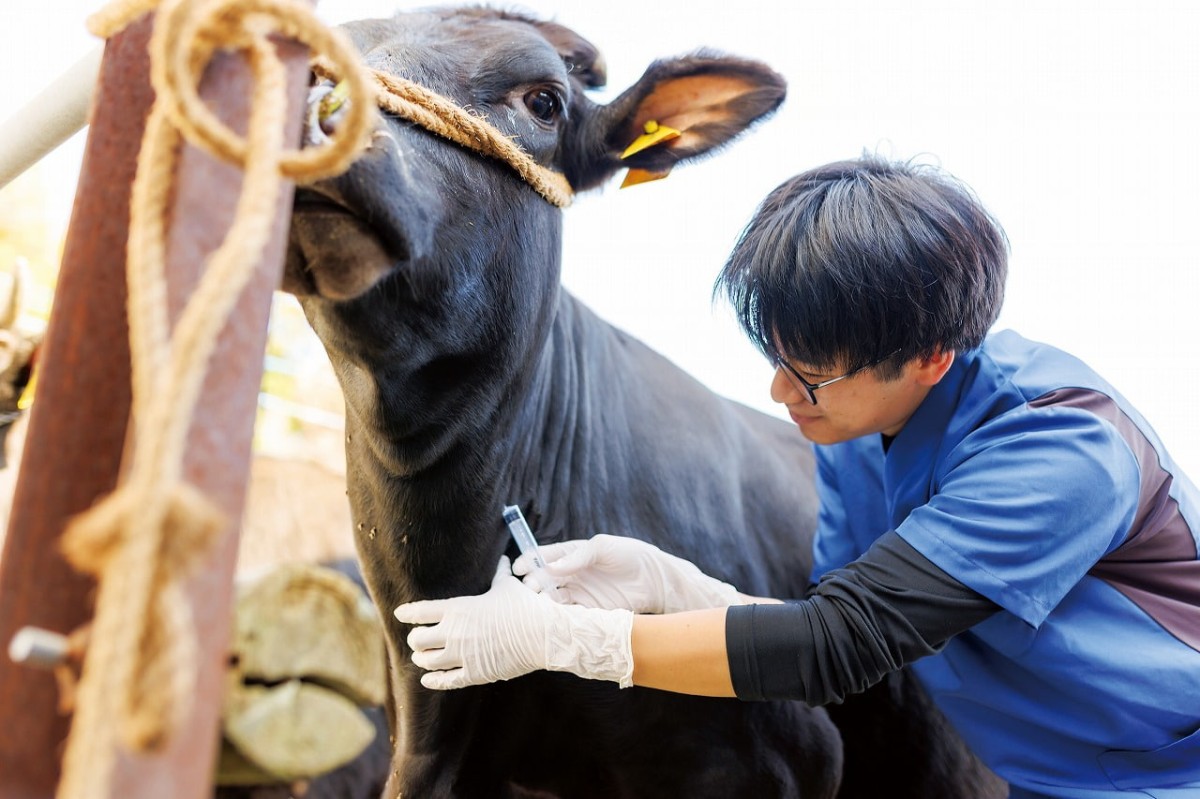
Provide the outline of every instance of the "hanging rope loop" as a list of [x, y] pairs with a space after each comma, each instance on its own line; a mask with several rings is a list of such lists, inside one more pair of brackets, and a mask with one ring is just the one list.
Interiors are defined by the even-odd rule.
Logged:
[[287, 151], [280, 157], [281, 173], [289, 179], [311, 181], [341, 173], [366, 146], [376, 122], [375, 84], [346, 36], [340, 31], [325, 27], [306, 4], [290, 0], [195, 0], [191, 2], [148, 0], [126, 0], [106, 8], [88, 21], [91, 31], [106, 39], [127, 26], [135, 17], [157, 7], [158, 12], [150, 44], [152, 82], [172, 123], [189, 141], [222, 159], [243, 166], [246, 161], [246, 141], [223, 124], [199, 97], [198, 88], [203, 72], [216, 50], [247, 50], [252, 41], [272, 33], [306, 44], [347, 83], [350, 95], [356, 98], [332, 139], [322, 146]]
[[[244, 166], [246, 159], [246, 142], [222, 124], [200, 99], [197, 90], [203, 69], [217, 48], [245, 49], [250, 38], [262, 38], [268, 30], [303, 43], [333, 63], [339, 75], [349, 84], [349, 95], [363, 100], [351, 104], [334, 137], [325, 145], [285, 151], [280, 158], [280, 172], [289, 179], [311, 181], [343, 172], [366, 146], [376, 122], [374, 92], [371, 80], [348, 39], [339, 31], [324, 27], [306, 6], [287, 0], [204, 0], [205, 12], [182, 14], [178, 8], [151, 43], [154, 62], [163, 72], [154, 82], [171, 86], [167, 111], [176, 127], [189, 139], [224, 159]], [[196, 47], [180, 47], [179, 42], [195, 41]]]

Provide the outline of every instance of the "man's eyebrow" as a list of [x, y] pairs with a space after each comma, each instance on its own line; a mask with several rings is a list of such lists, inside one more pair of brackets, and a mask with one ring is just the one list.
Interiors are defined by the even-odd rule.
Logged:
[[821, 380], [834, 377], [834, 373], [812, 372], [808, 370], [803, 370], [797, 366], [791, 361], [787, 361], [787, 368], [797, 373], [795, 374], [806, 383], [821, 383]]
[[818, 383], [824, 378], [830, 378], [836, 376], [833, 372], [825, 372], [815, 371], [797, 366], [792, 360], [788, 359], [787, 362], [790, 367], [801, 376], [809, 380], [809, 382]]

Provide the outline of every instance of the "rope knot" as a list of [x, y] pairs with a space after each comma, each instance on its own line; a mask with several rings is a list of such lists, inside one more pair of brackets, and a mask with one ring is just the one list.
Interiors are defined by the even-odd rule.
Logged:
[[[107, 570], [122, 546], [145, 524], [148, 509], [142, 504], [146, 499], [139, 492], [119, 489], [103, 498], [92, 507], [72, 520], [63, 536], [61, 548], [68, 561], [79, 571], [99, 576]], [[155, 565], [156, 571], [182, 579], [190, 575], [199, 557], [209, 550], [226, 523], [225, 515], [202, 493], [186, 483], [179, 483], [167, 491], [160, 526], [156, 536], [161, 542]]]
[[[116, 571], [131, 577], [131, 593], [137, 592], [129, 609], [142, 612], [126, 620], [136, 647], [121, 650], [119, 660], [107, 664], [114, 671], [121, 738], [131, 751], [148, 751], [160, 747], [189, 714], [196, 668], [193, 623], [183, 584], [211, 550], [227, 526], [227, 518], [202, 493], [182, 482], [167, 491], [153, 490], [163, 501], [148, 500], [146, 492], [119, 488], [72, 521], [62, 539], [62, 549], [69, 562], [79, 570], [99, 577]], [[140, 563], [144, 570], [149, 557], [150, 579], [138, 580], [134, 572]]]

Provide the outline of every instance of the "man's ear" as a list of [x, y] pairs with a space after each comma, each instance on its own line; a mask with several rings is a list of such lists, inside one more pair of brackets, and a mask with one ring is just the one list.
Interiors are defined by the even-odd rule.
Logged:
[[955, 358], [954, 350], [938, 349], [931, 356], [916, 359], [913, 366], [915, 378], [920, 385], [932, 386], [937, 384], [942, 379], [953, 363]]
[[641, 180], [665, 176], [675, 164], [709, 154], [728, 143], [777, 109], [786, 95], [786, 80], [763, 63], [701, 51], [692, 55], [653, 63], [640, 80], [609, 104], [594, 111], [575, 132], [575, 140], [568, 145], [564, 165], [568, 179], [577, 191], [593, 188], [624, 166], [641, 174]]

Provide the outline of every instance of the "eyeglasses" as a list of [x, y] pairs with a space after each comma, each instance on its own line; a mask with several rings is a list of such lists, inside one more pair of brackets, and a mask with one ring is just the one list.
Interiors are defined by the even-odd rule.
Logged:
[[775, 356], [770, 360], [776, 369], [782, 369], [789, 378], [811, 404], [817, 405], [816, 390], [853, 376], [865, 370], [873, 367], [897, 354], [899, 350], [889, 355], [844, 374], [815, 384], [807, 381], [782, 357]]

